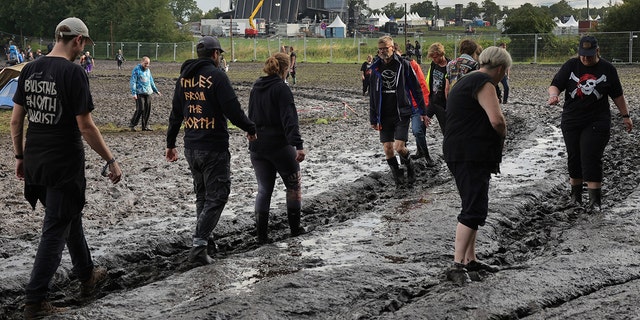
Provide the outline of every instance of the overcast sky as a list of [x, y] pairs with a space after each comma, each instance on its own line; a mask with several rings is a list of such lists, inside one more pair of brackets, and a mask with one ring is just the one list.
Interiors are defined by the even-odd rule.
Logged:
[[[555, 3], [559, 2], [559, 0], [492, 0], [499, 6], [507, 6], [510, 8], [516, 8], [525, 3], [530, 3], [539, 6], [549, 6]], [[227, 11], [229, 7], [229, 0], [196, 0], [197, 4], [200, 9], [206, 12], [216, 7], [221, 8], [222, 11]], [[384, 0], [369, 0], [369, 6], [374, 9], [380, 8], [391, 2], [395, 2], [399, 4], [404, 4], [405, 2], [409, 5], [416, 3], [422, 2], [425, 0], [408, 0], [404, 1]], [[589, 0], [589, 8], [599, 8], [603, 6], [608, 6], [610, 2], [614, 4], [617, 2], [621, 2], [621, 0]], [[456, 3], [467, 4], [469, 0], [438, 0], [438, 5], [441, 7], [453, 7]], [[566, 0], [573, 8], [587, 8], [587, 0]], [[482, 0], [475, 0], [474, 2], [480, 5], [482, 4]], [[436, 0], [430, 0], [435, 4]]]

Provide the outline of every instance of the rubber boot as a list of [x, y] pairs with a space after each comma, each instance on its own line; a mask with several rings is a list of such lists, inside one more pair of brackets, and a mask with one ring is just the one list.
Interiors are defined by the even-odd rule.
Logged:
[[265, 244], [270, 242], [270, 240], [268, 236], [268, 225], [269, 213], [267, 212], [259, 212], [261, 213], [256, 213], [256, 226], [257, 242], [260, 244]]
[[596, 205], [598, 210], [602, 209], [601, 208], [601, 189], [599, 188], [597, 189], [588, 189], [589, 199], [588, 209], [591, 210], [595, 210]]
[[427, 167], [434, 167], [435, 165], [435, 163], [430, 156], [429, 152], [428, 147], [424, 146], [422, 153], [423, 152]]
[[410, 156], [411, 159], [414, 160], [419, 159], [425, 157], [425, 154], [422, 147], [418, 146], [417, 145], [417, 149], [415, 154]]
[[413, 185], [414, 184], [416, 180], [415, 171], [411, 162], [411, 158], [407, 155], [406, 157], [402, 156], [400, 156], [401, 162], [405, 165], [407, 172], [407, 181], [409, 185]]
[[300, 226], [301, 216], [300, 211], [299, 209], [295, 210], [289, 209], [287, 211], [288, 218], [288, 222], [290, 227], [292, 237], [298, 236], [307, 232], [306, 231], [303, 227]]
[[582, 184], [578, 184], [580, 185], [572, 185], [571, 187], [570, 202], [573, 206], [574, 205], [580, 206], [582, 203], [582, 194], [583, 188]]
[[207, 250], [207, 246], [198, 246], [196, 247], [192, 247], [189, 256], [189, 262], [199, 265], [206, 265], [211, 264], [215, 261], [208, 255]]
[[392, 158], [387, 159], [387, 161], [391, 169], [391, 172], [395, 182], [397, 188], [398, 187], [402, 187], [402, 186], [404, 182], [404, 173], [402, 169], [400, 169], [396, 158], [392, 156]]

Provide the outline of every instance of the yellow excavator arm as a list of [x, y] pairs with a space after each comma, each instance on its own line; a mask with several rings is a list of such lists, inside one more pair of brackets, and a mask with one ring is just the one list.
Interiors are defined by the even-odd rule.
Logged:
[[254, 23], [254, 18], [263, 4], [264, 0], [260, 0], [259, 2], [253, 11], [249, 18], [249, 22], [252, 29], [256, 30], [257, 29]]

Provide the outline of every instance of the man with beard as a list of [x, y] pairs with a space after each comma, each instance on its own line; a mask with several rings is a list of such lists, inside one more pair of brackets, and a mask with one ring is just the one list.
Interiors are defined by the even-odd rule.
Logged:
[[[61, 261], [63, 250], [66, 246], [70, 254], [74, 272], [81, 284], [80, 293], [85, 297], [93, 295], [98, 285], [107, 279], [107, 269], [94, 266], [89, 248], [85, 238], [82, 222], [82, 213], [86, 199], [85, 156], [82, 137], [106, 162], [101, 174], [115, 183], [119, 182], [122, 174], [118, 164], [92, 119], [91, 112], [94, 108], [87, 75], [82, 67], [72, 62], [83, 52], [85, 44], [93, 44], [86, 26], [79, 18], [67, 18], [58, 24], [55, 33], [56, 43], [48, 55], [26, 65], [22, 71], [13, 100], [14, 104], [11, 123], [11, 130], [16, 161], [16, 176], [25, 182], [25, 197], [34, 209], [38, 200], [46, 207], [41, 237], [30, 279], [26, 287], [24, 319], [37, 319], [67, 310], [51, 305], [47, 298], [50, 283]], [[29, 122], [25, 140], [23, 134], [25, 116]]]
[[199, 265], [211, 264], [213, 261], [207, 252], [208, 240], [219, 219], [228, 199], [230, 191], [230, 167], [229, 136], [227, 125], [227, 118], [235, 125], [248, 133], [248, 138], [251, 142], [256, 139], [256, 126], [244, 113], [227, 75], [219, 68], [221, 55], [224, 51], [217, 38], [207, 36], [200, 39], [197, 45], [198, 58], [185, 61], [181, 67], [181, 73], [176, 83], [167, 133], [166, 159], [170, 162], [177, 161], [176, 138], [184, 122], [184, 153], [193, 177], [194, 188], [196, 195], [196, 214], [197, 220], [189, 261]]
[[371, 67], [372, 72], [370, 90], [370, 123], [372, 128], [380, 132], [380, 138], [387, 161], [389, 165], [397, 187], [401, 187], [404, 182], [404, 172], [399, 167], [396, 157], [396, 152], [400, 157], [401, 163], [405, 165], [407, 172], [407, 179], [410, 185], [415, 181], [415, 174], [406, 144], [408, 137], [409, 122], [413, 112], [412, 98], [416, 102], [422, 122], [426, 116], [426, 107], [422, 91], [416, 74], [409, 61], [399, 56], [395, 51], [393, 39], [389, 36], [384, 36], [378, 39], [378, 58]]

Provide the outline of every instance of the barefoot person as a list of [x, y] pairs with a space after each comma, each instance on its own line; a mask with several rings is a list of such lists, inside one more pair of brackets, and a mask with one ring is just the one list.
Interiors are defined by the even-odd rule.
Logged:
[[406, 165], [408, 181], [416, 179], [414, 171], [406, 144], [408, 137], [409, 122], [412, 117], [413, 112], [412, 97], [416, 101], [423, 122], [426, 114], [426, 106], [421, 88], [416, 74], [411, 66], [410, 61], [401, 57], [395, 52], [393, 39], [389, 36], [384, 36], [378, 39], [378, 58], [371, 67], [372, 72], [370, 90], [370, 124], [373, 129], [379, 131], [380, 137], [387, 163], [390, 167], [397, 187], [402, 187], [404, 183], [404, 171], [400, 169], [396, 156], [396, 152], [400, 157], [401, 163]]
[[458, 222], [456, 230], [454, 258], [454, 264], [447, 274], [449, 279], [460, 284], [470, 281], [467, 271], [498, 271], [494, 267], [478, 261], [475, 252], [478, 227], [484, 225], [488, 211], [488, 195], [491, 173], [497, 173], [502, 156], [502, 147], [506, 132], [506, 125], [495, 89], [495, 84], [501, 80], [513, 61], [507, 51], [496, 47], [489, 47], [480, 54], [479, 61], [480, 67], [479, 71], [471, 72], [459, 79], [451, 91], [447, 101], [447, 121], [443, 144], [444, 158], [455, 180], [462, 202], [462, 209], [457, 218]]
[[193, 177], [194, 188], [196, 195], [196, 215], [197, 219], [189, 261], [196, 264], [205, 265], [213, 262], [207, 251], [209, 238], [217, 224], [228, 199], [231, 184], [230, 173], [229, 133], [227, 126], [227, 118], [235, 125], [248, 133], [249, 140], [255, 140], [256, 127], [243, 112], [234, 90], [225, 72], [219, 69], [220, 55], [224, 52], [218, 39], [210, 36], [201, 37], [196, 47], [198, 58], [185, 61], [181, 67], [181, 73], [176, 83], [166, 140], [166, 161], [175, 162], [178, 158], [176, 139], [182, 125], [184, 122], [184, 153]]
[[305, 232], [304, 228], [300, 226], [302, 198], [300, 164], [305, 158], [305, 153], [299, 129], [297, 112], [291, 90], [284, 82], [289, 66], [289, 57], [283, 53], [277, 53], [268, 58], [263, 69], [267, 76], [261, 77], [255, 82], [250, 94], [248, 116], [257, 126], [257, 139], [249, 143], [250, 156], [258, 184], [258, 191], [255, 203], [255, 209], [258, 243], [268, 243], [268, 223], [271, 198], [276, 180], [276, 174], [280, 175], [286, 188], [286, 204], [288, 220], [292, 236], [296, 236]]
[[[41, 237], [30, 280], [26, 287], [24, 315], [26, 319], [39, 318], [61, 312], [66, 309], [52, 306], [47, 299], [49, 284], [59, 266], [65, 244], [70, 254], [74, 272], [81, 283], [80, 293], [85, 296], [93, 295], [97, 285], [107, 278], [106, 268], [95, 267], [84, 234], [82, 223], [82, 212], [85, 202], [86, 183], [83, 138], [106, 162], [102, 173], [114, 183], [120, 182], [122, 173], [115, 159], [91, 117], [94, 106], [86, 72], [81, 67], [73, 62], [78, 55], [82, 53], [85, 45], [92, 43], [87, 26], [78, 18], [67, 18], [58, 24], [55, 33], [56, 43], [49, 54], [26, 65], [22, 71], [14, 98], [14, 105], [11, 122], [11, 129], [16, 162], [16, 176], [25, 182], [25, 197], [34, 209], [38, 200], [46, 207]], [[29, 122], [24, 145], [23, 123], [26, 116]]]
[[610, 138], [611, 116], [609, 101], [610, 96], [620, 113], [625, 128], [629, 133], [633, 127], [627, 104], [616, 68], [610, 63], [600, 57], [598, 43], [594, 36], [583, 36], [580, 41], [578, 52], [579, 57], [568, 60], [560, 69], [553, 79], [551, 85], [548, 89], [549, 96], [548, 103], [553, 106], [559, 103], [559, 94], [565, 90], [561, 127], [567, 151], [568, 160], [569, 182], [571, 186], [571, 202], [577, 205], [582, 203], [583, 182], [586, 182], [589, 196], [589, 209], [600, 208], [601, 204], [601, 191], [603, 175], [602, 156]]

